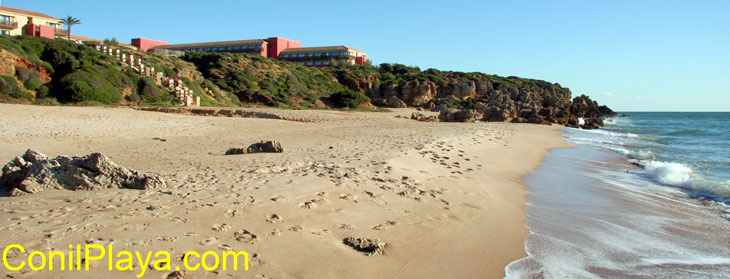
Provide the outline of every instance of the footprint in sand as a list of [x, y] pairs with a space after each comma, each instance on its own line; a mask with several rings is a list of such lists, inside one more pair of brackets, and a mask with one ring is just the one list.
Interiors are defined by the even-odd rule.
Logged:
[[389, 220], [385, 222], [386, 223], [376, 225], [376, 226], [371, 227], [371, 229], [376, 230], [385, 230], [392, 226], [400, 224], [396, 221]]
[[216, 244], [218, 239], [214, 237], [208, 237], [198, 242], [202, 245], [206, 245], [207, 246]]
[[269, 199], [275, 202], [279, 202], [287, 200], [286, 199], [285, 197], [281, 195], [277, 195], [277, 196], [272, 197]]
[[223, 223], [224, 224], [217, 224], [213, 225], [211, 229], [214, 231], [219, 232], [223, 232], [228, 230], [231, 229], [231, 226], [227, 224]]
[[320, 198], [318, 199], [313, 199], [302, 204], [299, 206], [309, 209], [314, 209], [320, 206], [330, 203], [330, 201], [326, 199]]
[[271, 215], [265, 220], [270, 223], [275, 223], [282, 222], [283, 220], [283, 218], [277, 214], [275, 213]]
[[313, 234], [321, 236], [324, 235], [330, 235], [331, 233], [332, 232], [326, 229], [315, 229], [310, 231]]
[[234, 239], [238, 241], [243, 242], [250, 244], [253, 244], [258, 241], [258, 239], [257, 235], [245, 229], [237, 230], [234, 234]]
[[228, 209], [224, 214], [225, 217], [227, 218], [231, 218], [236, 216], [238, 211], [233, 209]]
[[340, 199], [342, 199], [346, 200], [356, 203], [359, 201], [357, 201], [358, 197], [351, 194], [343, 193], [342, 192], [339, 196]]
[[354, 230], [355, 228], [355, 226], [348, 224], [341, 224], [337, 227], [341, 230]]

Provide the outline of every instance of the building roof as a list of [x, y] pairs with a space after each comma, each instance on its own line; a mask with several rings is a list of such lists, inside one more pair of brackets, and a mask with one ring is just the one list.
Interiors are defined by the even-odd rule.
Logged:
[[1, 6], [0, 7], [0, 11], [3, 11], [15, 13], [27, 15], [33, 17], [40, 17], [48, 19], [59, 20], [60, 22], [60, 19], [46, 15], [46, 14], [30, 11]]
[[165, 45], [153, 47], [156, 48], [170, 49], [183, 48], [188, 48], [195, 47], [193, 48], [204, 47], [229, 46], [230, 45], [253, 44], [260, 44], [267, 43], [266, 41], [259, 39], [249, 40], [227, 41], [217, 42], [195, 43], [185, 44]]

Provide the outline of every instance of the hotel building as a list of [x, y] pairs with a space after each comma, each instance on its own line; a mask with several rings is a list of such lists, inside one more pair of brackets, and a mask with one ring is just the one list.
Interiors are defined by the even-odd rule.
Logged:
[[275, 37], [264, 39], [214, 42], [171, 45], [165, 42], [139, 38], [132, 40], [132, 45], [137, 47], [142, 51], [150, 51], [165, 54], [181, 55], [185, 52], [212, 52], [245, 53], [252, 54], [275, 59], [288, 61], [300, 64], [305, 66], [324, 67], [329, 66], [331, 60], [353, 64], [364, 65], [368, 60], [365, 53], [356, 49], [343, 46], [321, 47], [310, 47], [302, 48], [300, 42], [283, 38]]
[[0, 35], [18, 36], [23, 35], [33, 36], [49, 38], [64, 37], [68, 35], [68, 30], [64, 29], [61, 20], [41, 13], [5, 7], [0, 6]]
[[351, 64], [364, 65], [368, 60], [366, 56], [366, 53], [356, 49], [344, 46], [330, 46], [326, 47], [316, 47], [294, 48], [289, 48], [282, 51], [278, 59], [293, 62], [306, 66], [325, 67], [330, 66], [331, 61], [343, 62]]

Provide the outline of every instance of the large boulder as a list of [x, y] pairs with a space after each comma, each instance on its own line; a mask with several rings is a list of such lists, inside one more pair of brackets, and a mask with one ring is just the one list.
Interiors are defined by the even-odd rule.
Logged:
[[475, 110], [463, 110], [450, 108], [450, 109], [441, 110], [439, 117], [440, 120], [446, 122], [474, 122], [483, 118], [483, 115]]
[[391, 96], [386, 99], [385, 103], [387, 107], [396, 108], [403, 108], [407, 107], [407, 104], [402, 100], [395, 96]]
[[167, 187], [165, 181], [160, 176], [149, 175], [117, 165], [107, 157], [99, 153], [95, 153], [85, 156], [59, 156], [52, 159], [37, 151], [29, 149], [24, 155], [17, 157], [3, 167], [0, 182], [0, 187], [12, 195], [19, 195], [38, 192], [49, 189], [84, 190], [93, 190], [113, 188], [118, 189], [136, 189], [143, 190]]
[[437, 116], [433, 115], [428, 116], [423, 114], [419, 112], [415, 112], [411, 114], [411, 119], [423, 122], [438, 122], [439, 120], [439, 118]]
[[434, 99], [437, 93], [437, 86], [434, 82], [426, 81], [424, 82], [409, 82], [404, 85], [403, 86], [401, 91], [403, 100], [407, 105], [412, 106], [420, 106], [429, 102]]
[[273, 141], [269, 140], [270, 141], [261, 141], [261, 142], [250, 145], [247, 149], [247, 153], [257, 153], [261, 152], [276, 153], [281, 153], [284, 151], [282, 145], [281, 147], [281, 143], [277, 141]]
[[387, 244], [386, 242], [379, 239], [371, 239], [355, 237], [350, 237], [343, 239], [343, 243], [359, 251], [365, 252], [368, 256], [372, 256], [383, 255], [385, 247]]
[[232, 155], [252, 153], [259, 153], [263, 152], [270, 153], [282, 153], [284, 150], [280, 142], [276, 141], [268, 140], [270, 141], [263, 141], [256, 143], [252, 144], [247, 148], [231, 148], [226, 151], [225, 155]]
[[596, 101], [591, 100], [588, 96], [582, 95], [574, 98], [570, 108], [570, 112], [577, 117], [582, 118], [599, 118], [615, 116], [617, 114], [609, 108], [605, 106], [599, 106]]

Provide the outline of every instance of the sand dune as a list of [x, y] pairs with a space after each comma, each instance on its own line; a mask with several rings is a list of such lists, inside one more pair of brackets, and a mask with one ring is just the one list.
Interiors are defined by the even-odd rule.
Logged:
[[[207, 117], [132, 110], [128, 108], [50, 107], [0, 104], [0, 161], [4, 164], [31, 147], [48, 155], [83, 155], [100, 151], [119, 165], [162, 176], [170, 186], [165, 189], [145, 191], [131, 190], [106, 190], [90, 192], [50, 191], [19, 197], [0, 197], [0, 243], [4, 246], [17, 243], [32, 251], [69, 250], [69, 244], [113, 244], [115, 250], [146, 251], [168, 250], [173, 256], [172, 266], [183, 266], [180, 258], [187, 250], [246, 250], [250, 256], [250, 271], [215, 270], [187, 272], [195, 278], [502, 278], [505, 264], [524, 256], [524, 189], [519, 178], [535, 168], [548, 148], [563, 146], [558, 127], [499, 123], [427, 123], [394, 117], [412, 113], [405, 109], [387, 113], [316, 111], [295, 111], [297, 119], [308, 116], [317, 121], [309, 122], [233, 117]], [[0, 269], [5, 275], [33, 278], [130, 278], [140, 271], [108, 271], [105, 261], [94, 262], [90, 271], [41, 271]], [[227, 149], [270, 139], [280, 140], [286, 152], [223, 156]], [[370, 256], [342, 243], [346, 237], [376, 238], [388, 243], [382, 256]], [[147, 269], [145, 278], [165, 278], [169, 273]], [[13, 254], [9, 260], [11, 264], [26, 259], [27, 255]]]

